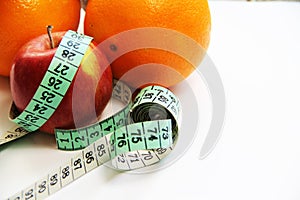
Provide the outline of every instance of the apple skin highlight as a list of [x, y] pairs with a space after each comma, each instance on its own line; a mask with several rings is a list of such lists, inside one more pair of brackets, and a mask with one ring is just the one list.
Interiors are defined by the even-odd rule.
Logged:
[[[53, 114], [44, 125], [41, 126], [39, 130], [43, 132], [54, 133], [54, 128], [60, 128], [67, 129], [76, 128], [74, 120], [73, 113], [80, 113], [80, 116], [76, 116], [76, 126], [80, 125], [85, 126], [98, 120], [95, 117], [95, 111], [98, 118], [100, 116], [111, 97], [113, 84], [112, 81], [112, 73], [109, 63], [103, 53], [96, 48], [96, 44], [92, 42], [89, 46], [87, 51], [73, 80], [69, 88], [60, 104]], [[14, 60], [10, 76], [10, 82], [12, 98], [19, 112], [22, 112], [26, 107], [34, 95], [45, 74], [61, 40], [65, 33], [66, 32], [54, 32], [52, 35], [54, 42], [55, 48], [51, 49], [48, 35], [45, 34], [33, 39], [21, 47]], [[76, 92], [80, 94], [73, 94], [74, 86], [76, 86]], [[73, 85], [75, 81], [77, 85]]]

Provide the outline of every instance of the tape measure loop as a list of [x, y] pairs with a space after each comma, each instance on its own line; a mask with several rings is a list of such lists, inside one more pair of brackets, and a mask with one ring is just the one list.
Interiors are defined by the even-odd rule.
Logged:
[[[52, 115], [61, 102], [69, 87], [74, 77], [84, 55], [92, 39], [91, 37], [81, 35], [78, 33], [70, 30], [66, 32], [66, 33], [62, 39], [48, 68], [39, 86], [31, 100], [22, 113], [15, 117], [10, 119], [21, 126], [27, 130], [31, 132], [39, 129]], [[72, 73], [62, 73], [58, 74], [54, 72], [58, 65], [66, 62], [70, 64], [75, 67]], [[68, 47], [68, 42], [76, 41], [81, 48], [74, 50], [73, 47]], [[43, 112], [39, 109], [37, 109], [36, 105], [40, 106], [47, 105], [47, 112]], [[69, 52], [74, 51], [73, 56], [71, 61], [68, 56], [64, 56], [66, 51]], [[59, 87], [55, 84], [51, 84], [57, 80], [61, 81]], [[49, 86], [49, 82], [50, 83], [51, 89]], [[60, 78], [61, 75], [64, 78]]]
[[[131, 170], [152, 165], [158, 162], [170, 153], [173, 149], [176, 143], [178, 135], [178, 117], [180, 113], [180, 103], [176, 96], [169, 90], [163, 87], [154, 85], [143, 88], [132, 102], [132, 91], [127, 85], [120, 81], [114, 79], [114, 87], [112, 97], [126, 104], [123, 109], [111, 116], [99, 122], [87, 126], [69, 130], [59, 129], [55, 129], [55, 136], [58, 149], [65, 150], [78, 150], [82, 149], [79, 154], [73, 157], [63, 165], [33, 185], [40, 186], [40, 191], [33, 187], [27, 188], [16, 196], [23, 195], [28, 191], [36, 196], [42, 194], [41, 198], [47, 197], [91, 170], [109, 161], [115, 169], [122, 170]], [[8, 134], [15, 133], [22, 135], [39, 128], [34, 129], [16, 126], [11, 133], [7, 132], [6, 137], [9, 139], [16, 136]], [[73, 39], [86, 38], [83, 35], [68, 30], [65, 37]], [[24, 121], [17, 118], [17, 123]], [[3, 143], [0, 137], [0, 144]], [[87, 36], [88, 40], [92, 39]], [[25, 121], [25, 125], [29, 123]], [[59, 102], [54, 103], [59, 105]]]
[[[179, 112], [179, 101], [173, 93], [169, 90], [160, 86], [149, 86], [142, 89], [132, 102], [132, 90], [124, 83], [120, 81], [114, 80], [115, 85], [112, 97], [124, 103], [125, 107], [115, 114], [108, 118], [89, 126], [71, 130], [66, 130], [58, 129], [55, 131], [58, 148], [64, 150], [75, 150], [87, 148], [94, 142], [95, 148], [99, 150], [98, 154], [101, 155], [107, 155], [106, 160], [110, 160], [113, 167], [119, 170], [130, 170], [148, 166], [160, 161], [165, 156], [172, 151], [176, 142], [178, 134], [178, 125], [177, 121]], [[101, 162], [104, 162], [103, 157], [101, 156]], [[105, 137], [106, 143], [103, 142]]]

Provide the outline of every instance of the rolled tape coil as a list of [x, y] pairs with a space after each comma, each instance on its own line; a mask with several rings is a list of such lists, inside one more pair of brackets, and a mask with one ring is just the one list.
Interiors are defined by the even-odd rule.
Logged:
[[[130, 99], [131, 91], [124, 83], [115, 80], [115, 85], [112, 96], [126, 104], [125, 108], [114, 115], [98, 123], [77, 129], [68, 130], [56, 129], [56, 139], [58, 142], [58, 148], [66, 150], [73, 150], [83, 148], [80, 152], [66, 161], [65, 163], [53, 170], [42, 178], [23, 190], [8, 199], [44, 199], [61, 189], [92, 170], [110, 161], [114, 168], [120, 170], [131, 170], [152, 165], [158, 162], [169, 154], [173, 149], [176, 142], [178, 133], [177, 120], [180, 110], [180, 104], [177, 98], [171, 91], [159, 86], [149, 86], [141, 90], [132, 103]], [[85, 132], [86, 140], [76, 139], [82, 137]], [[93, 135], [104, 135], [94, 139]], [[155, 116], [153, 121], [143, 121], [146, 120], [151, 120], [151, 116]], [[87, 141], [92, 141], [96, 140], [89, 145]], [[154, 108], [154, 111], [149, 111]], [[97, 134], [92, 134], [98, 131]], [[108, 131], [107, 127], [110, 127]]]
[[[125, 104], [124, 108], [112, 116], [104, 120], [82, 128], [65, 130], [59, 129], [55, 130], [57, 145], [59, 149], [66, 150], [76, 150], [86, 148], [96, 142], [101, 141], [106, 137], [106, 141], [97, 146], [96, 149], [103, 151], [103, 156], [106, 156], [105, 162], [112, 160], [113, 166], [117, 169], [126, 170], [130, 170], [151, 165], [155, 162], [147, 160], [156, 151], [161, 152], [173, 147], [176, 141], [178, 133], [178, 125], [177, 121], [180, 110], [180, 105], [179, 101], [173, 93], [169, 90], [160, 86], [149, 86], [142, 89], [135, 98], [133, 102], [131, 100], [131, 92], [130, 88], [120, 81], [114, 80], [113, 98], [117, 99]], [[151, 154], [145, 159], [142, 155]], [[161, 160], [158, 158], [156, 162]]]
[[[113, 97], [125, 104], [123, 109], [107, 119], [85, 127], [70, 130], [56, 129], [55, 134], [58, 148], [64, 150], [76, 150], [83, 149], [78, 154], [70, 159], [47, 175], [30, 186], [11, 197], [8, 199], [43, 199], [54, 193], [73, 181], [106, 162], [110, 161], [114, 168], [121, 170], [130, 170], [148, 166], [158, 162], [172, 151], [176, 142], [178, 133], [178, 125], [177, 121], [180, 110], [180, 105], [179, 101], [171, 91], [161, 86], [149, 86], [142, 89], [132, 102], [132, 96], [131, 89], [120, 81], [114, 80], [114, 84]], [[26, 108], [21, 114], [17, 113], [13, 105], [11, 111], [12, 119], [17, 125], [0, 137], [0, 144], [8, 142], [36, 130], [43, 125], [55, 110], [67, 90], [66, 88], [71, 84], [86, 49], [92, 38], [69, 30], [64, 37], [37, 91], [32, 100]], [[54, 108], [44, 118], [39, 115], [40, 109], [35, 109], [36, 102], [40, 103], [40, 99], [45, 91], [49, 93], [61, 94], [54, 97], [50, 102], [45, 98], [43, 104], [45, 107]], [[67, 75], [64, 89], [58, 88], [56, 92], [45, 85], [49, 82], [50, 77], [59, 78], [64, 78], [60, 75]], [[55, 67], [60, 66], [63, 64], [76, 65], [71, 73], [54, 73]], [[71, 61], [67, 55], [67, 51], [69, 56], [71, 51], [77, 53]], [[80, 45], [80, 48], [75, 48], [73, 44]], [[66, 60], [61, 59], [62, 56]]]

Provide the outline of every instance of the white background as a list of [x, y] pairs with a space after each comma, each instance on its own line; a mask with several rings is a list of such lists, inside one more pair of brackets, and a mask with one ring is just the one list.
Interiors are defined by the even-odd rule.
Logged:
[[[286, 2], [210, 2], [210, 6], [212, 18], [212, 27], [211, 42], [208, 54], [215, 64], [223, 80], [226, 96], [226, 119], [221, 139], [212, 153], [202, 161], [198, 159], [203, 139], [202, 133], [207, 130], [209, 120], [205, 119], [205, 114], [209, 117], [209, 104], [205, 100], [208, 96], [200, 85], [199, 91], [203, 91], [203, 99], [198, 103], [203, 110], [199, 117], [202, 123], [200, 133], [185, 154], [173, 164], [162, 170], [145, 174], [120, 173], [106, 167], [101, 167], [96, 169], [55, 194], [48, 199], [98, 199], [102, 198], [143, 199], [165, 199], [238, 200], [264, 200], [268, 199], [277, 200], [300, 200], [300, 61], [299, 57], [300, 49], [300, 3]], [[0, 147], [0, 199], [10, 196], [37, 180], [69, 156], [70, 152], [62, 152], [55, 149], [55, 143], [53, 137], [45, 134], [36, 134], [20, 139], [13, 143]], [[0, 77], [0, 132], [12, 126], [6, 118], [11, 100], [10, 96], [8, 79]], [[201, 81], [190, 78], [188, 83], [201, 85]]]

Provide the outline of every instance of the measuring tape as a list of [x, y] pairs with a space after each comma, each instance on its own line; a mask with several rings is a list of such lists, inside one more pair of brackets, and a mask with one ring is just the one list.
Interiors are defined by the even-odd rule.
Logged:
[[21, 137], [40, 128], [50, 117], [53, 114], [63, 98], [69, 87], [80, 65], [82, 59], [89, 45], [93, 38], [73, 31], [68, 31], [63, 37], [51, 62], [38, 88], [33, 97], [23, 112], [20, 115], [13, 103], [10, 114], [10, 119], [17, 124], [5, 133], [0, 136], [0, 145]]
[[[133, 102], [128, 104], [126, 107], [115, 115], [105, 120], [87, 127], [70, 130], [57, 130], [56, 134], [56, 138], [59, 148], [68, 150], [85, 147], [84, 149], [60, 166], [33, 184], [8, 199], [44, 199], [80, 177], [101, 165], [110, 161], [113, 167], [119, 170], [131, 170], [152, 165], [158, 162], [170, 153], [174, 147], [177, 137], [177, 123], [173, 124], [173, 120], [177, 120], [179, 109], [179, 102], [175, 96], [168, 90], [162, 87], [156, 86], [150, 86], [141, 90]], [[127, 101], [127, 97], [128, 88], [122, 82], [117, 82], [113, 92], [113, 97]], [[166, 118], [152, 121], [142, 121], [149, 119], [151, 112], [155, 118], [167, 117]], [[104, 135], [97, 140], [93, 136], [100, 135], [101, 130]], [[86, 139], [83, 140], [75, 138], [80, 138], [80, 134], [84, 135]], [[88, 141], [93, 141], [90, 139], [95, 139], [96, 141], [86, 146]], [[122, 126], [119, 122], [128, 121]], [[154, 111], [148, 111], [153, 107]], [[137, 120], [136, 124], [133, 120]], [[78, 141], [85, 141], [81, 143]]]
[[[114, 80], [114, 87], [112, 97], [124, 103], [125, 107], [114, 115], [104, 120], [82, 128], [66, 130], [60, 129], [55, 129], [55, 135], [58, 148], [64, 150], [76, 150], [83, 149], [76, 155], [38, 181], [8, 199], [43, 199], [56, 192], [73, 181], [106, 162], [111, 161], [112, 166], [119, 170], [130, 170], [148, 166], [158, 162], [171, 152], [176, 142], [178, 134], [178, 124], [177, 122], [180, 110], [180, 105], [179, 101], [171, 91], [161, 86], [149, 86], [142, 89], [132, 102], [132, 96], [131, 89], [120, 81]], [[17, 126], [6, 132], [0, 140], [0, 144], [11, 141], [28, 133], [36, 130], [46, 122], [45, 118], [50, 117], [55, 110], [62, 98], [59, 97], [51, 102], [47, 102], [47, 97], [42, 105], [54, 108], [42, 117], [39, 109], [34, 109], [36, 104], [37, 98], [43, 97], [43, 92], [55, 92], [46, 85], [52, 77], [57, 78], [64, 74], [68, 77], [64, 88], [68, 87], [72, 81], [77, 69], [74, 68], [73, 73], [53, 73], [53, 66], [57, 67], [62, 62], [73, 65], [66, 60], [59, 59], [68, 48], [68, 52], [75, 52], [83, 56], [86, 49], [92, 38], [69, 30], [64, 37], [52, 61], [57, 59], [52, 66], [50, 65], [36, 93], [31, 101], [24, 111], [16, 117], [14, 115], [18, 115], [14, 106], [12, 106], [11, 115], [13, 121], [22, 126]], [[80, 49], [75, 50], [73, 45], [69, 41], [85, 46]], [[62, 94], [56, 96], [63, 96], [67, 90], [62, 91], [58, 89], [55, 94]], [[79, 67], [80, 61], [76, 61]], [[68, 59], [68, 55], [64, 58]], [[37, 92], [41, 88], [42, 91]], [[41, 103], [40, 99], [37, 103]]]

